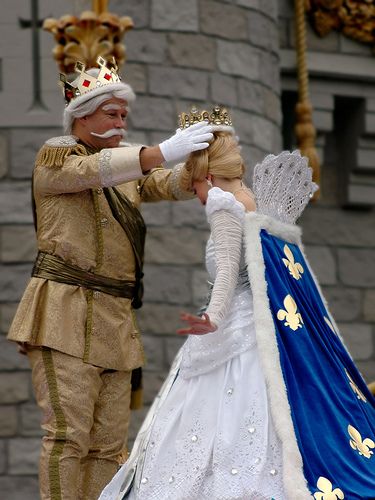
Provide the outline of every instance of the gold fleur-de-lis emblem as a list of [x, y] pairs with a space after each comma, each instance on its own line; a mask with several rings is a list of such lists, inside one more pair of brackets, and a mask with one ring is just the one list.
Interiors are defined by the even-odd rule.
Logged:
[[357, 429], [350, 425], [348, 425], [348, 432], [351, 438], [349, 441], [350, 445], [353, 449], [358, 451], [359, 455], [363, 456], [370, 459], [374, 452], [369, 449], [375, 447], [375, 442], [369, 438], [365, 438], [363, 441], [361, 435]]
[[362, 400], [362, 401], [366, 403], [367, 401], [366, 397], [364, 395], [360, 390], [351, 377], [347, 370], [345, 368], [345, 372], [349, 380], [349, 383], [354, 393], [356, 394], [357, 398]]
[[301, 275], [304, 271], [302, 265], [294, 260], [294, 256], [288, 245], [285, 245], [283, 249], [284, 253], [286, 256], [286, 258], [282, 258], [282, 260], [285, 265], [288, 269], [291, 276], [297, 280], [301, 279]]
[[285, 326], [289, 326], [294, 331], [298, 329], [298, 328], [302, 328], [303, 320], [301, 314], [297, 312], [297, 306], [294, 300], [291, 295], [287, 295], [284, 300], [283, 305], [284, 303], [285, 310], [281, 309], [277, 312], [277, 317], [280, 321], [286, 320], [284, 324]]
[[331, 500], [344, 499], [344, 492], [339, 488], [334, 489], [332, 484], [327, 478], [320, 476], [317, 482], [317, 487], [321, 491], [314, 493], [314, 500]]

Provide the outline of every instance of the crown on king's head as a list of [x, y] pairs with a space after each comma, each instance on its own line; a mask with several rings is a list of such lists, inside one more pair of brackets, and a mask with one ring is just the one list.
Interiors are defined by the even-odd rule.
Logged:
[[200, 111], [194, 106], [191, 108], [190, 113], [184, 113], [184, 112], [179, 115], [179, 128], [182, 129], [187, 128], [194, 124], [202, 121], [206, 121], [211, 124], [217, 125], [221, 125], [232, 126], [232, 122], [228, 112], [226, 108], [222, 106], [217, 105], [210, 111], [204, 110]]
[[114, 57], [112, 63], [107, 62], [103, 57], [99, 56], [97, 59], [97, 63], [99, 67], [99, 72], [97, 76], [91, 75], [85, 71], [85, 65], [81, 62], [76, 62], [75, 69], [80, 75], [74, 80], [74, 84], [67, 81], [65, 74], [60, 73], [60, 83], [62, 87], [66, 103], [68, 104], [77, 97], [84, 95], [94, 90], [109, 84], [119, 83], [121, 80], [117, 72], [118, 69]]

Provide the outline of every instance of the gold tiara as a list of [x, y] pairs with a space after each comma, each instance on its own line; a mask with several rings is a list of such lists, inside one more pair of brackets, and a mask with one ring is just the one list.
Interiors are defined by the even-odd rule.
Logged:
[[65, 99], [67, 104], [74, 99], [80, 96], [84, 95], [93, 90], [106, 85], [120, 82], [121, 80], [117, 72], [118, 68], [113, 58], [113, 63], [107, 63], [103, 57], [99, 56], [97, 59], [97, 63], [99, 67], [99, 73], [96, 77], [90, 74], [85, 71], [85, 65], [81, 62], [76, 62], [75, 69], [76, 72], [80, 73], [76, 85], [73, 85], [67, 81], [65, 74], [60, 73], [60, 82], [62, 86]]
[[211, 124], [217, 125], [221, 125], [232, 126], [232, 122], [228, 112], [226, 108], [218, 105], [215, 105], [211, 112], [204, 110], [200, 111], [194, 106], [191, 108], [190, 113], [184, 113], [184, 112], [179, 115], [179, 128], [182, 129], [187, 128], [192, 125], [198, 122], [205, 121]]

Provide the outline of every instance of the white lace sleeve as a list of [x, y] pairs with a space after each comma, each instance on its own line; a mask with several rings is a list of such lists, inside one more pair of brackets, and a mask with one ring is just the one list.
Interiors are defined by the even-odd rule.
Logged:
[[221, 200], [217, 199], [215, 191], [208, 199], [206, 211], [211, 228], [211, 235], [215, 248], [215, 256], [217, 272], [215, 281], [213, 287], [210, 301], [206, 311], [211, 321], [218, 326], [227, 314], [234, 292], [238, 279], [239, 267], [241, 254], [243, 222], [245, 210], [242, 206], [234, 197], [231, 193], [217, 193]]

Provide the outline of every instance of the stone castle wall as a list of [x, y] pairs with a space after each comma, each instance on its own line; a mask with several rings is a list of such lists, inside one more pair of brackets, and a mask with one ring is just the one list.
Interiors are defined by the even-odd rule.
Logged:
[[[156, 143], [165, 138], [176, 128], [177, 113], [189, 108], [191, 104], [223, 103], [231, 109], [251, 178], [251, 169], [266, 153], [280, 151], [282, 143], [281, 95], [292, 96], [295, 89], [293, 54], [292, 2], [287, 0], [128, 0], [109, 1], [110, 11], [133, 18], [136, 27], [126, 35], [128, 60], [123, 72], [124, 78], [132, 85], [138, 96], [129, 121], [130, 140], [147, 144]], [[29, 276], [36, 250], [30, 204], [30, 179], [35, 153], [45, 139], [60, 134], [62, 99], [56, 86], [57, 68], [51, 56], [53, 41], [50, 33], [40, 32], [40, 50], [42, 103], [37, 100], [32, 84], [31, 31], [19, 27], [19, 19], [30, 19], [29, 4], [23, 0], [13, 0], [2, 5], [0, 25], [0, 226], [0, 490], [11, 500], [38, 498], [36, 477], [40, 442], [39, 415], [32, 392], [28, 363], [5, 338], [6, 333]], [[313, 75], [312, 99], [316, 107], [315, 118], [318, 122], [320, 152], [326, 163], [323, 170], [324, 189], [321, 201], [309, 208], [302, 219], [307, 253], [319, 278], [348, 345], [368, 380], [375, 379], [373, 340], [375, 317], [375, 254], [374, 213], [370, 210], [342, 209], [338, 179], [340, 174], [335, 143], [334, 108], [338, 77], [332, 74], [328, 83], [319, 66]], [[148, 227], [145, 274], [145, 305], [138, 315], [146, 350], [145, 387], [146, 409], [134, 413], [131, 429], [132, 440], [182, 341], [175, 335], [180, 310], [194, 311], [201, 305], [206, 293], [206, 273], [202, 265], [208, 229], [202, 207], [195, 200], [176, 204], [166, 202], [145, 205], [143, 211]], [[89, 2], [66, 2], [39, 0], [39, 18], [80, 12]], [[362, 157], [372, 150], [373, 119], [375, 96], [368, 95], [366, 115], [370, 128], [361, 139]], [[371, 91], [368, 80], [348, 83], [344, 76], [340, 81], [349, 96]], [[346, 42], [334, 35], [341, 43], [337, 46], [329, 39], [328, 52], [332, 60], [350, 55], [341, 48]], [[327, 52], [326, 45], [309, 32], [309, 40], [319, 45], [312, 54], [321, 64]], [[374, 61], [369, 52], [359, 54], [373, 67]], [[349, 45], [350, 50], [363, 50], [359, 44]]]

